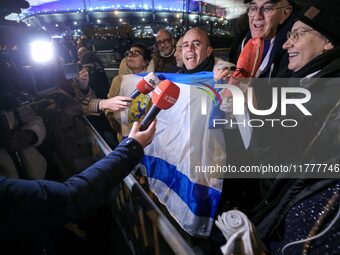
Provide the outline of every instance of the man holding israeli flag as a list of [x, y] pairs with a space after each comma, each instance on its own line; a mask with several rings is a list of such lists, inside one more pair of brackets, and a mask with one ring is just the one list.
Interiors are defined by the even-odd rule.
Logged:
[[[166, 208], [170, 214], [185, 231], [193, 236], [209, 237], [220, 201], [223, 185], [223, 179], [219, 179], [207, 170], [207, 166], [226, 166], [226, 156], [223, 130], [209, 128], [209, 116], [216, 104], [209, 102], [209, 95], [214, 100], [218, 95], [214, 89], [213, 67], [226, 68], [232, 65], [214, 58], [207, 34], [202, 30], [195, 28], [190, 30], [185, 34], [183, 42], [183, 58], [185, 66], [184, 70], [185, 74], [163, 74], [165, 78], [175, 83], [180, 87], [180, 95], [175, 105], [169, 109], [160, 112], [157, 117], [157, 131], [153, 142], [146, 151], [143, 162], [149, 182], [149, 188]], [[135, 85], [143, 78], [137, 75], [127, 75], [123, 77], [120, 95], [129, 95], [135, 89]], [[129, 111], [121, 112], [121, 119], [123, 135], [129, 128]]]

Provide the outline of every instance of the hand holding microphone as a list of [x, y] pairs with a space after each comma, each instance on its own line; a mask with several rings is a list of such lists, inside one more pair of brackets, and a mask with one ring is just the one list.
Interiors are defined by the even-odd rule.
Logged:
[[122, 96], [116, 96], [111, 98], [105, 99], [101, 99], [99, 102], [99, 110], [106, 110], [108, 109], [115, 112], [116, 111], [122, 111], [126, 109], [130, 106], [132, 99], [128, 97]]
[[155, 133], [156, 129], [156, 120], [155, 120], [153, 121], [152, 121], [149, 127], [145, 130], [144, 131], [140, 130], [140, 126], [141, 124], [135, 121], [130, 132], [128, 136], [138, 141], [144, 148], [151, 143]]
[[[138, 83], [135, 90], [133, 91], [129, 97], [121, 96], [117, 96], [112, 98], [100, 100], [99, 105], [99, 109], [102, 110], [109, 109], [113, 111], [122, 111], [124, 110], [131, 105], [132, 100], [142, 93], [143, 94], [147, 94], [151, 92], [161, 81], [165, 77], [161, 75], [157, 76], [152, 72], [147, 75], [140, 81]], [[85, 74], [81, 72], [82, 76], [85, 76]]]
[[137, 83], [136, 88], [130, 95], [129, 97], [133, 99], [135, 99], [138, 95], [143, 94], [148, 94], [155, 89], [158, 84], [160, 84], [161, 80], [163, 80], [165, 79], [163, 75], [156, 75], [152, 72], [147, 75], [140, 81]]
[[152, 100], [153, 104], [150, 110], [142, 121], [140, 129], [142, 131], [147, 129], [150, 124], [155, 118], [160, 111], [160, 110], [164, 110], [168, 109], [174, 105], [179, 97], [180, 91], [179, 87], [170, 81], [168, 80], [164, 80], [156, 87], [152, 96]]

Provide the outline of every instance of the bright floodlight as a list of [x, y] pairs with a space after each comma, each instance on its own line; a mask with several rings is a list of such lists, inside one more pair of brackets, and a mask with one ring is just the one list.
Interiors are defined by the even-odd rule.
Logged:
[[42, 63], [52, 60], [53, 56], [53, 48], [51, 42], [47, 41], [36, 41], [31, 44], [31, 54], [32, 58], [35, 62]]

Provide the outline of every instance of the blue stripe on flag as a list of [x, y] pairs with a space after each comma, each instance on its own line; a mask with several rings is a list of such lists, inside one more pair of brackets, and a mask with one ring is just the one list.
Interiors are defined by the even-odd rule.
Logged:
[[147, 176], [151, 178], [157, 179], [163, 182], [179, 196], [196, 216], [214, 218], [215, 216], [221, 195], [221, 192], [215, 189], [206, 186], [191, 182], [189, 178], [178, 170], [175, 166], [170, 164], [164, 160], [153, 156], [145, 155], [142, 163], [144, 164], [147, 170]]
[[[213, 78], [213, 72], [197, 72], [199, 73], [191, 74], [185, 74], [165, 73], [155, 73], [157, 74], [161, 74], [167, 79], [173, 82], [178, 83], [190, 84], [194, 84], [198, 82], [203, 82], [206, 80], [207, 80], [211, 81]], [[149, 73], [141, 73], [136, 75], [144, 77]]]

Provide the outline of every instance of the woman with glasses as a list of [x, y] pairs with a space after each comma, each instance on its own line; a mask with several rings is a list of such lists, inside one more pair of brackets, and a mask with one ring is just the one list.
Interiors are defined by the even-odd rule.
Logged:
[[[110, 89], [108, 94], [108, 98], [118, 96], [120, 91], [123, 75], [140, 73], [147, 72], [151, 72], [155, 71], [154, 61], [151, 58], [151, 53], [145, 45], [141, 44], [133, 44], [126, 53], [126, 57], [122, 60], [120, 65], [118, 74], [112, 81]], [[113, 111], [107, 111], [106, 114], [112, 128], [118, 133], [120, 132], [120, 124], [116, 119]], [[137, 101], [141, 104], [146, 105], [149, 101], [149, 97], [140, 94]]]
[[[289, 56], [289, 62], [288, 67], [293, 73], [288, 85], [306, 89], [311, 93], [311, 97], [303, 106], [312, 114], [308, 116], [302, 114], [294, 105], [286, 110], [288, 115], [281, 117], [298, 120], [298, 126], [291, 128], [284, 128], [277, 132], [276, 146], [271, 150], [278, 160], [273, 162], [286, 165], [299, 166], [298, 175], [288, 174], [286, 177], [291, 179], [277, 179], [260, 205], [254, 210], [258, 212], [253, 219], [257, 226], [257, 230], [261, 239], [265, 241], [271, 254], [340, 254], [340, 209], [339, 205], [340, 193], [340, 183], [339, 179], [340, 165], [340, 13], [337, 0], [315, 0], [308, 4], [298, 17], [287, 37], [287, 40], [283, 46]], [[291, 95], [291, 98], [297, 98], [301, 95]]]

